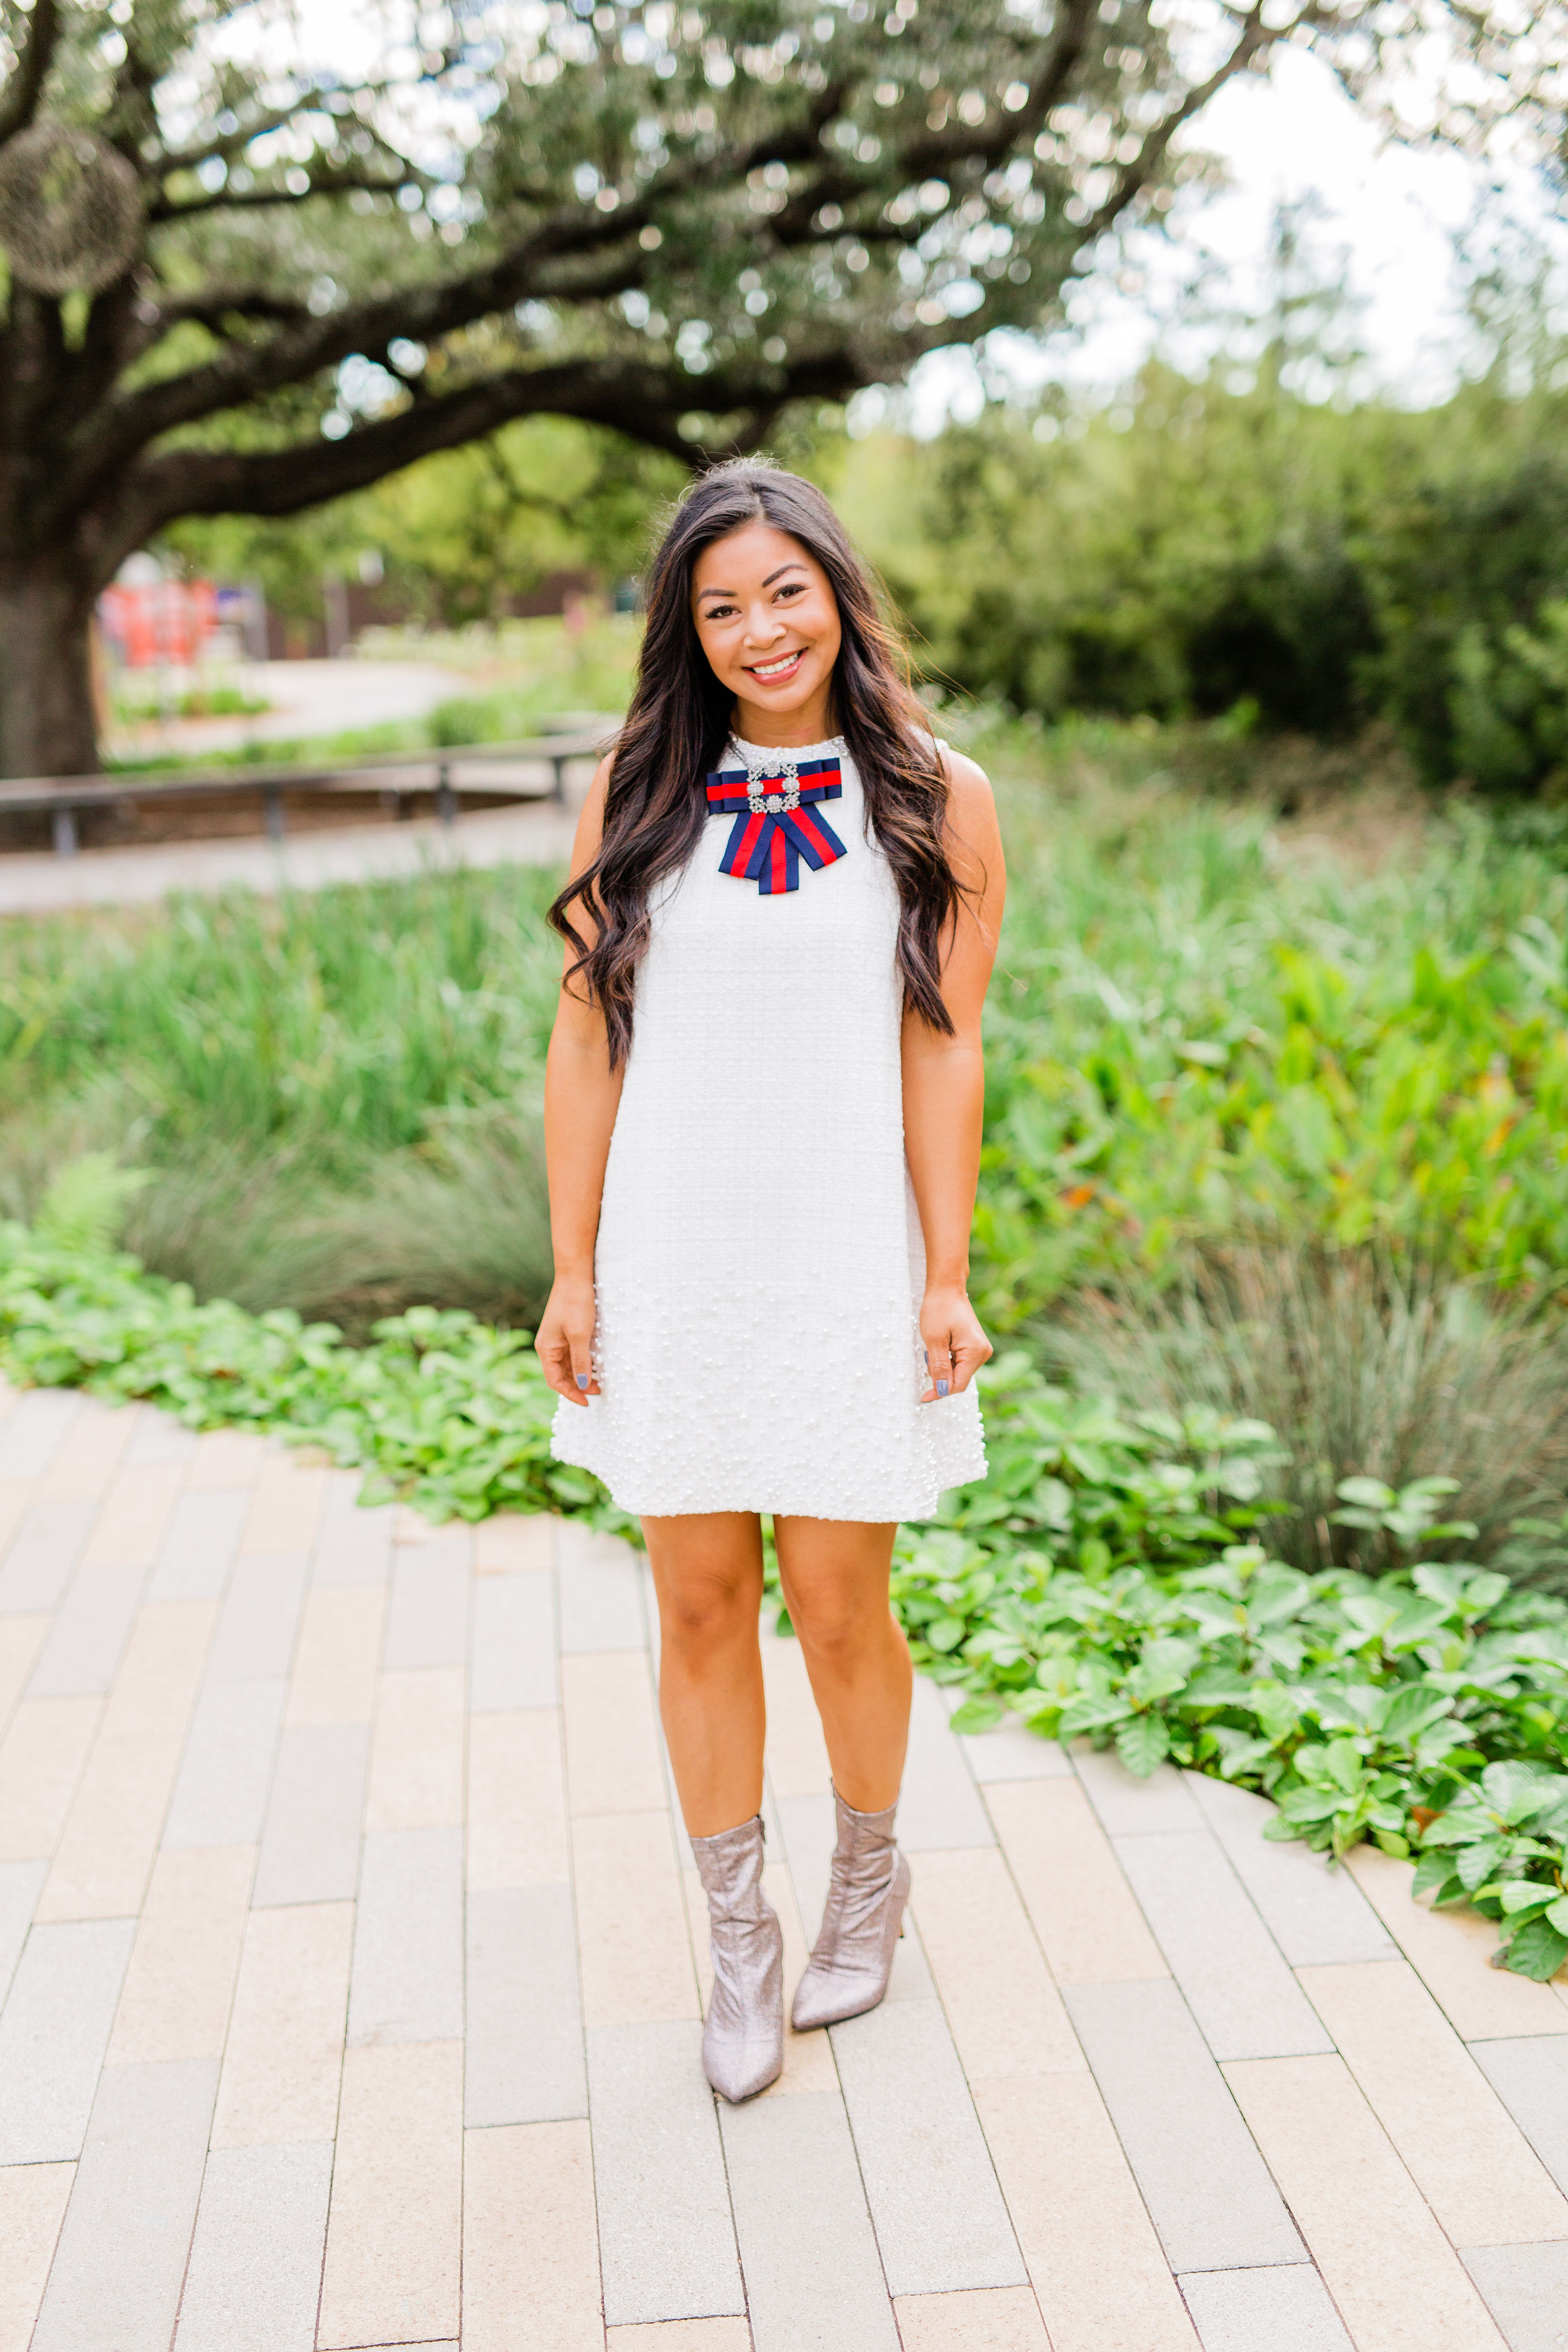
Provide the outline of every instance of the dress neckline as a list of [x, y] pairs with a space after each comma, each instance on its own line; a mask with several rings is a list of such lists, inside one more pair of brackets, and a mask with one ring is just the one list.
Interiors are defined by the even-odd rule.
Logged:
[[797, 761], [828, 751], [847, 750], [843, 735], [835, 735], [814, 743], [783, 746], [763, 746], [751, 742], [732, 731], [728, 739], [729, 744], [743, 756], [758, 761], [785, 760]]

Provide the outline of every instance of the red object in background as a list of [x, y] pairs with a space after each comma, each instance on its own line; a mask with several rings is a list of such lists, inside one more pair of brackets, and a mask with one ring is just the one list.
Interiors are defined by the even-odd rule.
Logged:
[[164, 581], [109, 588], [100, 600], [100, 616], [104, 634], [116, 644], [127, 667], [193, 667], [217, 621], [217, 592], [211, 581], [192, 582]]

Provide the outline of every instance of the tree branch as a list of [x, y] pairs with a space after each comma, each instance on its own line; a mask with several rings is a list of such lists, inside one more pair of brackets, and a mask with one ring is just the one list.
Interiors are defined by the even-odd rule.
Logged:
[[1166, 152], [1173, 134], [1208, 102], [1223, 85], [1247, 68], [1253, 60], [1314, 16], [1312, 8], [1303, 9], [1292, 25], [1272, 31], [1263, 24], [1264, 0], [1258, 0], [1245, 18], [1234, 48], [1203, 84], [1194, 87], [1145, 138], [1136, 157], [1119, 174], [1110, 195], [1084, 228], [1085, 242], [1105, 231], [1120, 215], [1151, 177]]
[[58, 0], [37, 0], [27, 22], [27, 36], [13, 75], [0, 99], [0, 145], [31, 123], [53, 56], [59, 30]]
[[704, 454], [679, 431], [679, 419], [700, 404], [706, 413], [748, 416], [742, 433], [752, 442], [751, 415], [773, 416], [784, 403], [796, 398], [843, 398], [865, 373], [847, 352], [807, 358], [788, 370], [734, 371], [703, 379], [632, 361], [576, 362], [505, 372], [363, 426], [336, 442], [321, 439], [268, 452], [177, 450], [140, 460], [124, 477], [111, 517], [104, 518], [99, 566], [107, 579], [127, 553], [175, 516], [195, 513], [291, 514], [369, 486], [425, 457], [471, 442], [523, 415], [556, 415], [604, 425], [691, 464]]
[[399, 188], [410, 180], [427, 182], [427, 175], [411, 168], [394, 178], [377, 177], [347, 170], [330, 170], [312, 174], [309, 187], [299, 192], [285, 187], [241, 191], [220, 190], [188, 202], [178, 202], [163, 195], [148, 208], [147, 218], [153, 224], [187, 221], [218, 210], [245, 210], [300, 205], [318, 195], [331, 195], [361, 191], [395, 195]]

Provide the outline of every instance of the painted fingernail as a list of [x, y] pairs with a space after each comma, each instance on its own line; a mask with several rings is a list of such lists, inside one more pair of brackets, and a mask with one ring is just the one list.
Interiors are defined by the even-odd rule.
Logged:
[[583, 1391], [586, 1391], [589, 1386], [589, 1376], [578, 1374], [576, 1378], [577, 1386]]
[[950, 1391], [950, 1381], [939, 1379], [936, 1383], [937, 1395], [939, 1400], [947, 1397]]

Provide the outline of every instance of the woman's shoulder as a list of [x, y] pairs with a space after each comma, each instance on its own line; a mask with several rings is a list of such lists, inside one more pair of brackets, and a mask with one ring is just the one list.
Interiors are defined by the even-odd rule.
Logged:
[[988, 776], [976, 761], [954, 749], [942, 739], [933, 736], [932, 740], [942, 769], [955, 813], [962, 815], [969, 812], [989, 812], [994, 807], [994, 793]]

